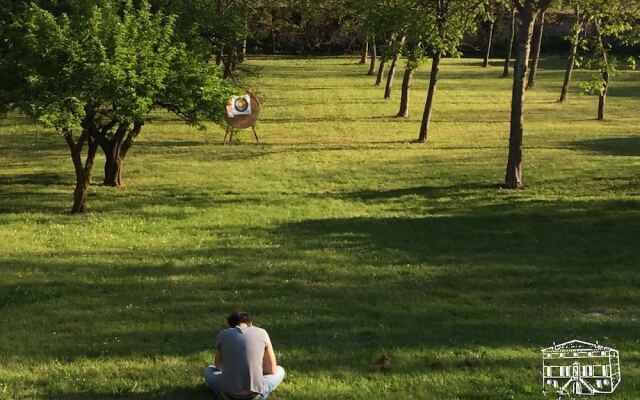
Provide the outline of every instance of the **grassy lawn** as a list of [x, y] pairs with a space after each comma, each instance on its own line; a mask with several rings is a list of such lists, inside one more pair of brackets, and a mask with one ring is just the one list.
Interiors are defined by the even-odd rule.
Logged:
[[[390, 102], [354, 58], [282, 59], [257, 58], [248, 63], [260, 71], [250, 84], [262, 99], [263, 115], [258, 128], [263, 144], [253, 145], [250, 132], [242, 132], [236, 145], [221, 146], [223, 131], [215, 126], [205, 132], [186, 127], [169, 115], [159, 115], [146, 127], [125, 162], [126, 189], [91, 188], [88, 216], [68, 216], [74, 176], [63, 138], [14, 116], [0, 122], [0, 399], [211, 399], [200, 373], [213, 358], [212, 344], [228, 310], [241, 305], [253, 311], [255, 322], [269, 331], [288, 378], [272, 399], [541, 399], [541, 348], [575, 338], [611, 345], [621, 351], [622, 383], [612, 399], [638, 399], [640, 383], [640, 72], [622, 72], [613, 80], [605, 122], [595, 121], [597, 98], [579, 94], [576, 82], [568, 104], [558, 104], [563, 60], [544, 60], [535, 89], [527, 93], [524, 172], [527, 189], [514, 191], [500, 189], [506, 163], [509, 122], [510, 79], [500, 79], [500, 62], [483, 70], [477, 60], [447, 60], [442, 67], [429, 145], [415, 144], [427, 85], [428, 65], [416, 75], [409, 120], [396, 120], [400, 81]], [[383, 374], [371, 374], [372, 362], [384, 351], [391, 357], [391, 368]], [[101, 180], [102, 157], [94, 170], [95, 182]], [[579, 70], [577, 80], [586, 80], [589, 74]]]

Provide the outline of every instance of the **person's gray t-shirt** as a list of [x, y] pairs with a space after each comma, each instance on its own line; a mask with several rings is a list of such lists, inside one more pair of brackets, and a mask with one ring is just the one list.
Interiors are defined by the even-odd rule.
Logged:
[[217, 335], [215, 347], [222, 350], [222, 372], [221, 387], [224, 392], [235, 392], [247, 390], [257, 393], [262, 393], [264, 388], [263, 367], [263, 360], [265, 348], [271, 345], [270, 339], [266, 331], [258, 327], [252, 326], [246, 328], [236, 327], [223, 330]]

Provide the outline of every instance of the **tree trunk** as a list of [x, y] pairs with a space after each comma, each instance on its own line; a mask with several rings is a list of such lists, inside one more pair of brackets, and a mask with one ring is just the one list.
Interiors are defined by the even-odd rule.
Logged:
[[604, 115], [607, 95], [609, 83], [609, 71], [602, 71], [603, 83], [603, 88], [599, 94], [598, 117], [599, 122], [604, 120]]
[[[384, 96], [385, 100], [386, 99], [390, 98], [394, 80], [397, 70], [397, 65], [400, 54], [396, 53], [393, 58], [388, 74], [387, 79]], [[401, 40], [401, 44], [403, 44], [405, 40], [404, 35]]]
[[428, 93], [419, 134], [418, 142], [424, 143], [427, 142], [433, 105], [439, 70], [439, 65], [441, 60], [442, 54], [438, 51], [433, 57], [429, 85]]
[[493, 35], [494, 31], [494, 25], [495, 25], [494, 21], [490, 21], [486, 41], [485, 53], [484, 57], [483, 66], [485, 68], [489, 66], [489, 62], [492, 44]]
[[276, 55], [278, 51], [277, 50], [277, 35], [275, 31], [275, 30], [272, 29], [272, 54]]
[[232, 73], [232, 69], [231, 62], [230, 63], [229, 61], [224, 63], [224, 66], [223, 79], [227, 79], [231, 77]]
[[520, 188], [523, 186], [522, 173], [522, 144], [524, 125], [525, 86], [530, 52], [531, 52], [531, 39], [533, 34], [535, 19], [537, 12], [530, 6], [525, 6], [520, 9], [519, 18], [521, 22], [518, 32], [516, 59], [512, 92], [510, 133], [509, 142], [509, 153], [504, 187], [510, 189]]
[[369, 45], [369, 40], [368, 38], [364, 41], [361, 54], [360, 64], [366, 64], [368, 59]]
[[109, 154], [105, 162], [104, 171], [105, 176], [104, 177], [103, 185], [113, 187], [122, 187], [126, 186], [123, 180], [122, 175], [122, 171], [124, 160], [114, 149], [113, 150], [105, 154]]
[[370, 68], [368, 74], [369, 76], [373, 76], [375, 74], [377, 57], [377, 49], [375, 40], [372, 41], [371, 52], [371, 57]]
[[[91, 172], [98, 146], [99, 146], [98, 140], [93, 138], [89, 133], [89, 128], [85, 128], [79, 138], [77, 143], [74, 142], [71, 133], [64, 134], [69, 148], [76, 175], [76, 185], [74, 191], [72, 208], [70, 210], [70, 214], [81, 214], [87, 211], [87, 194], [91, 179]], [[85, 140], [88, 144], [88, 151], [86, 160], [83, 166], [81, 158]], [[87, 124], [87, 119], [84, 124]]]
[[509, 76], [509, 70], [511, 66], [511, 53], [513, 50], [513, 42], [515, 41], [516, 31], [516, 26], [517, 10], [515, 4], [511, 3], [511, 23], [509, 26], [509, 35], [507, 39], [507, 53], [504, 59], [504, 68], [502, 72], [502, 77], [505, 78]]
[[393, 80], [394, 80], [397, 69], [397, 64], [399, 56], [397, 53], [393, 58], [389, 69], [385, 88], [384, 97], [386, 99], [390, 98], [393, 84]]
[[135, 139], [140, 132], [143, 123], [138, 121], [134, 123], [133, 129], [129, 131], [129, 123], [121, 123], [113, 138], [103, 140], [101, 144], [102, 149], [105, 155], [104, 178], [103, 185], [113, 187], [124, 187], [125, 185], [123, 178], [123, 166], [126, 155], [133, 144]]
[[91, 171], [97, 150], [98, 146], [96, 139], [88, 139], [89, 147], [85, 168], [81, 169], [80, 173], [76, 173], [76, 186], [74, 192], [74, 201], [70, 213], [73, 214], [81, 214], [87, 211], [87, 196], [91, 178]]
[[403, 79], [401, 96], [400, 107], [397, 116], [398, 117], [406, 118], [409, 117], [409, 108], [410, 94], [411, 82], [416, 69], [408, 66], [405, 70]]
[[574, 66], [575, 66], [575, 60], [577, 56], [579, 37], [581, 30], [582, 22], [581, 24], [580, 11], [579, 6], [575, 6], [576, 23], [574, 26], [574, 36], [572, 40], [570, 53], [566, 70], [563, 84], [560, 97], [560, 102], [564, 102], [566, 100]]
[[238, 52], [237, 63], [240, 64], [244, 63], [246, 57], [247, 49], [247, 39], [243, 39], [239, 44], [237, 54]]
[[[244, 63], [246, 58], [247, 52], [247, 38], [246, 36], [241, 40], [240, 40], [238, 44], [237, 55], [237, 63], [240, 64]], [[244, 28], [245, 32], [249, 32], [248, 21], [247, 15], [245, 13], [244, 22]]]
[[223, 79], [227, 79], [231, 77], [234, 69], [235, 63], [235, 46], [228, 43], [225, 46], [224, 51], [223, 62], [224, 66]]
[[387, 60], [384, 54], [381, 58], [378, 69], [377, 77], [375, 85], [377, 86], [381, 86], [381, 83], [384, 75], [384, 71]]
[[528, 88], [532, 88], [535, 86], [535, 82], [539, 60], [540, 54], [543, 35], [544, 25], [545, 11], [541, 11], [539, 14], [539, 18], [538, 22], [535, 27], [532, 43], [533, 43], [533, 58], [530, 72], [528, 77], [527, 86]]
[[599, 121], [603, 121], [608, 90], [610, 77], [607, 51], [604, 43], [600, 26], [601, 21], [597, 19], [594, 23], [598, 40], [599, 52], [600, 50], [603, 62], [602, 76], [603, 84], [602, 90], [601, 90], [599, 95], [598, 114], [597, 116]]
[[508, 39], [508, 45], [507, 52], [504, 63], [503, 77], [509, 77], [509, 72], [511, 59], [514, 40], [516, 23], [516, 7], [512, 3], [511, 17], [511, 21]]

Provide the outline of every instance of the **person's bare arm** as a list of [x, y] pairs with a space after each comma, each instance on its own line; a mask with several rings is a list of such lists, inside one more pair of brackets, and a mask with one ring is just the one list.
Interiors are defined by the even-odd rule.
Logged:
[[218, 370], [222, 370], [223, 366], [223, 364], [222, 359], [223, 361], [222, 353], [222, 349], [220, 348], [218, 348], [215, 353], [214, 362], [215, 365]]
[[274, 351], [272, 346], [268, 344], [265, 348], [263, 359], [263, 375], [270, 375], [275, 373], [277, 365]]

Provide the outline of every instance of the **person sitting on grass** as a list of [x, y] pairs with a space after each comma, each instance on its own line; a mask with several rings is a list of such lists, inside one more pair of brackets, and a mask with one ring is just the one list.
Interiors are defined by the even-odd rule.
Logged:
[[227, 317], [227, 321], [230, 327], [219, 332], [216, 339], [215, 348], [215, 364], [207, 367], [204, 372], [205, 381], [218, 400], [266, 400], [285, 378], [285, 371], [282, 367], [277, 365], [273, 347], [268, 334], [264, 329], [252, 325], [249, 313], [243, 310], [236, 310]]

